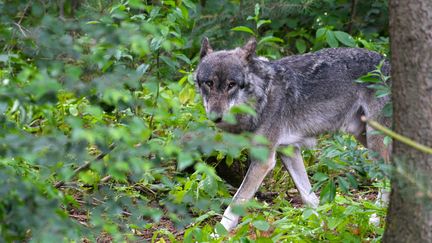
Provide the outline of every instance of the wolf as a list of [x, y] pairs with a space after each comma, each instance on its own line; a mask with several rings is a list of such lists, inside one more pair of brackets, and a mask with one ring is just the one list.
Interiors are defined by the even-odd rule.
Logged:
[[[383, 142], [383, 136], [373, 132], [373, 128], [361, 121], [362, 117], [376, 120], [388, 126], [390, 121], [380, 113], [390, 97], [377, 98], [374, 91], [365, 84], [354, 82], [360, 77], [375, 69], [382, 62], [382, 72], [387, 76], [390, 71], [389, 62], [380, 54], [360, 48], [330, 48], [307, 54], [290, 56], [274, 61], [269, 61], [256, 55], [257, 40], [251, 39], [244, 46], [231, 50], [212, 51], [208, 38], [203, 38], [200, 53], [200, 60], [195, 73], [195, 82], [201, 94], [207, 115], [219, 128], [232, 133], [248, 132], [263, 136], [269, 141], [268, 148], [269, 154], [265, 162], [252, 160], [243, 181], [223, 215], [221, 223], [229, 232], [238, 224], [239, 216], [232, 212], [233, 206], [245, 203], [253, 197], [265, 177], [274, 168], [277, 154], [295, 183], [304, 204], [315, 207], [319, 204], [319, 199], [312, 191], [301, 154], [301, 147], [314, 146], [316, 136], [324, 133], [341, 131], [351, 133], [366, 147], [377, 152], [378, 156], [388, 160], [390, 150]], [[247, 104], [255, 110], [256, 115], [244, 114], [236, 114], [237, 124], [225, 122], [224, 117], [233, 106]], [[277, 153], [278, 146], [294, 145], [294, 153], [291, 157]]]

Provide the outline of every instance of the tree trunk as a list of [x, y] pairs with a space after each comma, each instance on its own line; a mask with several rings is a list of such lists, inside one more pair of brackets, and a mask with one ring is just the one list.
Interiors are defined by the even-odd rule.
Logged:
[[[392, 95], [394, 106], [394, 113], [395, 131], [422, 144], [432, 147], [432, 0], [390, 0], [389, 6], [390, 14], [390, 23], [392, 79], [393, 84]], [[387, 225], [384, 236], [383, 242], [432, 242], [432, 155], [420, 152], [395, 140], [393, 147], [392, 159], [395, 170], [392, 180], [392, 189], [387, 219]]]

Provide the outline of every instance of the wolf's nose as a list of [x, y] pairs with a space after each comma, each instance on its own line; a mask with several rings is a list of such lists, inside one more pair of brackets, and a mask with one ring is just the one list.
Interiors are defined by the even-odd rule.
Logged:
[[218, 117], [213, 120], [215, 122], [213, 123], [218, 123], [222, 122], [222, 117]]

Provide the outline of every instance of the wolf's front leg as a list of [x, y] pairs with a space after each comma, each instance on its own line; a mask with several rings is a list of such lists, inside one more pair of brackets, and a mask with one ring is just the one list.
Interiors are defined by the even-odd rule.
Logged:
[[281, 154], [281, 158], [283, 163], [285, 167], [288, 171], [296, 186], [301, 196], [303, 203], [315, 208], [319, 205], [319, 200], [315, 194], [312, 189], [304, 164], [301, 154], [300, 148], [295, 148], [293, 155], [289, 157]]
[[275, 151], [271, 149], [268, 160], [262, 162], [260, 161], [253, 161], [250, 165], [245, 177], [241, 185], [234, 196], [231, 204], [227, 208], [224, 213], [222, 218], [221, 223], [229, 232], [238, 224], [239, 216], [232, 212], [232, 206], [242, 204], [250, 200], [255, 194], [268, 172], [274, 168], [275, 164]]

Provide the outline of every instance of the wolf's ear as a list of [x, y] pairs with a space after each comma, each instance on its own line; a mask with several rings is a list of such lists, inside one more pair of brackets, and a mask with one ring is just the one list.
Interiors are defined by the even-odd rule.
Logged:
[[244, 59], [248, 61], [252, 58], [255, 54], [257, 43], [255, 38], [253, 37], [240, 49], [242, 50]]
[[200, 59], [202, 59], [207, 55], [213, 52], [213, 50], [210, 45], [209, 42], [209, 41], [207, 37], [205, 37], [202, 39], [201, 46], [200, 55]]

